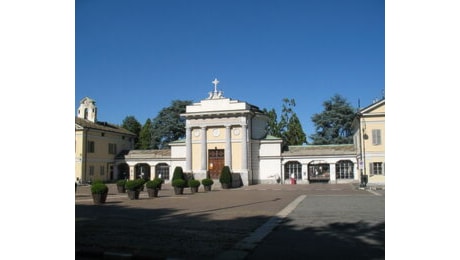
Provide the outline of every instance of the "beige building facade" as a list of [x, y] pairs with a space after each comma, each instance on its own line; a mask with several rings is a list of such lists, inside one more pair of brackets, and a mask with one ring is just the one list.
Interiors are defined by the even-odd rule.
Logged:
[[[160, 150], [132, 150], [134, 135], [128, 131], [118, 128], [109, 129], [105, 126], [83, 118], [92, 116], [91, 111], [83, 109], [95, 109], [88, 98], [81, 101], [86, 104], [79, 111], [76, 123], [76, 176], [83, 180], [102, 178], [106, 180], [125, 178], [133, 179], [143, 177], [148, 179], [161, 178], [169, 182], [176, 167], [181, 167], [185, 173], [193, 175], [198, 180], [209, 177], [217, 181], [223, 166], [229, 166], [232, 172], [240, 178], [242, 185], [262, 184], [307, 184], [316, 182], [337, 183], [359, 182], [362, 174], [369, 176], [369, 183], [384, 184], [385, 144], [385, 119], [384, 99], [360, 110], [354, 122], [354, 143], [345, 145], [314, 145], [290, 146], [287, 151], [282, 151], [282, 139], [266, 134], [268, 118], [258, 107], [245, 102], [224, 97], [223, 92], [217, 90], [217, 78], [214, 82], [214, 91], [210, 92], [207, 98], [186, 107], [186, 112], [181, 115], [185, 120], [185, 138], [170, 143], [170, 149]], [[98, 145], [94, 152], [85, 154], [89, 150], [82, 145], [90, 145], [92, 141]], [[115, 154], [110, 152], [110, 144], [116, 144], [117, 150]]]
[[360, 110], [353, 123], [355, 131], [354, 134], [354, 141], [356, 148], [356, 157], [357, 157], [360, 174], [367, 175], [369, 183], [381, 184], [385, 184], [385, 99], [382, 99]]
[[80, 101], [80, 105], [75, 120], [75, 180], [82, 183], [90, 181], [99, 180], [107, 181], [117, 179], [116, 158], [117, 154], [124, 150], [133, 150], [135, 134], [132, 133], [120, 127], [104, 122], [97, 121], [97, 108], [94, 100], [86, 97]]

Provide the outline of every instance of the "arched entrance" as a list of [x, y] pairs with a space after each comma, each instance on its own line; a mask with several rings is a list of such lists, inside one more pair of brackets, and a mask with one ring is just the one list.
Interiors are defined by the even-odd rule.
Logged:
[[336, 179], [354, 179], [354, 165], [352, 161], [348, 160], [341, 160], [336, 163]]
[[168, 164], [164, 163], [160, 163], [155, 166], [155, 178], [159, 178], [165, 180], [169, 180], [169, 173], [170, 167]]
[[146, 163], [135, 164], [135, 179], [142, 178], [148, 180], [150, 180], [151, 173], [150, 169], [150, 165]]
[[302, 174], [301, 176], [302, 170], [302, 166], [300, 162], [296, 161], [290, 161], [286, 163], [285, 162], [284, 171], [284, 179], [286, 180], [290, 180], [288, 179], [293, 178], [297, 180], [301, 180], [302, 178]]
[[120, 163], [122, 164], [118, 164], [117, 168], [118, 172], [117, 176], [117, 180], [124, 179], [128, 179], [129, 177], [129, 165], [126, 163]]
[[312, 161], [312, 162], [308, 164], [308, 180], [311, 182], [329, 182], [330, 178], [330, 168], [329, 163], [328, 163], [324, 161]]

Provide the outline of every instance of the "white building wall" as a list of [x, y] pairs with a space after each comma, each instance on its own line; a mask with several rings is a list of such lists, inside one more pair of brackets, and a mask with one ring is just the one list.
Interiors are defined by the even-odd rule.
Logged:
[[282, 177], [281, 176], [281, 162], [280, 158], [261, 158], [260, 161], [260, 169], [259, 179], [254, 181], [256, 182], [254, 183], [269, 184], [273, 184], [277, 183], [277, 179]]

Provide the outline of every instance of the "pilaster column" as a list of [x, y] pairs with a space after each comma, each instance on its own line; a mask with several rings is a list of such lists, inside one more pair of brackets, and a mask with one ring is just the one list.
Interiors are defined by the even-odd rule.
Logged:
[[129, 165], [129, 180], [134, 180], [135, 178], [135, 165]]
[[155, 169], [156, 167], [155, 166], [157, 165], [153, 164], [151, 165], [150, 166], [150, 180], [152, 180], [156, 178], [156, 174]]
[[229, 125], [225, 125], [226, 130], [225, 145], [225, 165], [230, 167], [231, 170], [232, 168], [232, 157], [231, 138], [231, 126]]
[[207, 140], [206, 131], [206, 127], [201, 127], [201, 170], [202, 172], [206, 172], [207, 166], [207, 157], [206, 159], [207, 151]]
[[247, 124], [243, 124], [241, 125], [242, 129], [242, 159], [241, 167], [243, 172], [247, 173], [248, 171], [248, 167], [247, 160], [248, 156], [247, 151], [248, 151], [247, 132]]
[[330, 183], [336, 183], [336, 165], [335, 163], [331, 163], [329, 164], [330, 172]]
[[186, 127], [186, 159], [185, 172], [190, 173], [192, 172], [192, 142], [191, 127]]

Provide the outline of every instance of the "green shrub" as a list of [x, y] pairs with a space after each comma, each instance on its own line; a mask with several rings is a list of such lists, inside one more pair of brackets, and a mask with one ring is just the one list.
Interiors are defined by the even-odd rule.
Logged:
[[176, 166], [173, 173], [173, 177], [172, 180], [180, 179], [185, 180], [185, 179], [182, 167], [178, 166]]
[[91, 186], [91, 192], [94, 194], [103, 194], [108, 192], [108, 186], [102, 182], [100, 181], [96, 182], [94, 182]]
[[221, 174], [219, 178], [220, 183], [231, 184], [232, 182], [232, 175], [229, 167], [228, 166], [224, 166], [222, 169]]
[[122, 180], [118, 180], [116, 184], [118, 186], [125, 186], [126, 182], [126, 180], [124, 179]]
[[137, 179], [135, 180], [127, 180], [125, 186], [126, 189], [128, 190], [132, 190], [132, 191], [140, 189], [143, 184], [143, 182], [138, 181], [141, 179]]
[[161, 186], [162, 182], [162, 180], [160, 179], [153, 179], [155, 180], [150, 180], [145, 183], [147, 184], [145, 184], [147, 188], [153, 189], [157, 189]]
[[148, 181], [142, 178], [137, 179], [135, 180], [139, 182], [141, 186], [145, 184], [145, 183]]
[[201, 185], [200, 181], [193, 179], [192, 179], [188, 181], [188, 186], [191, 187], [199, 187]]
[[210, 186], [214, 184], [213, 180], [209, 178], [206, 178], [202, 180], [201, 183], [205, 186]]
[[176, 179], [172, 181], [172, 186], [175, 187], [181, 188], [185, 187], [186, 183], [186, 181], [182, 179]]

